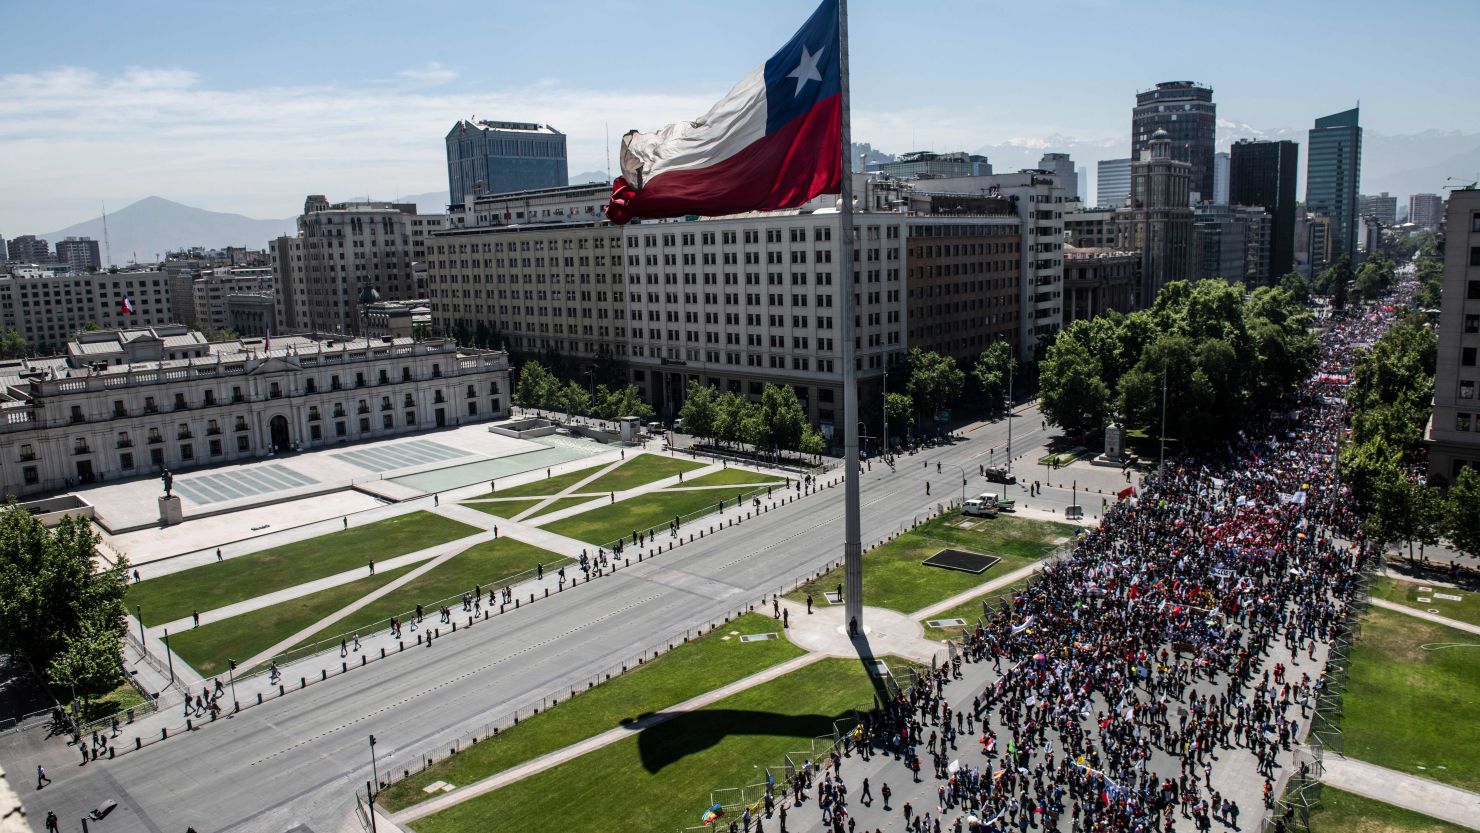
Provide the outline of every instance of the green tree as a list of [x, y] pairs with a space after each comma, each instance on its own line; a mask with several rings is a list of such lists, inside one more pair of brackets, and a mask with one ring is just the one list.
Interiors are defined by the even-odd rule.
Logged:
[[1110, 392], [1101, 378], [1100, 365], [1086, 347], [1074, 338], [1061, 333], [1049, 346], [1040, 370], [1041, 410], [1046, 417], [1072, 436], [1084, 436], [1102, 429], [1108, 416]]
[[733, 392], [727, 392], [718, 398], [715, 409], [714, 426], [715, 437], [718, 443], [725, 444], [751, 442], [756, 436], [754, 425], [749, 424], [753, 403]]
[[0, 331], [0, 359], [16, 359], [25, 358], [29, 351], [29, 345], [16, 329], [6, 328]]
[[798, 450], [803, 454], [812, 456], [815, 462], [826, 450], [824, 438], [816, 428], [809, 424], [805, 426]]
[[1290, 272], [1281, 277], [1278, 282], [1278, 286], [1288, 292], [1296, 302], [1303, 305], [1309, 303], [1312, 287], [1309, 280], [1297, 272]]
[[88, 520], [66, 517], [55, 530], [47, 530], [36, 517], [12, 504], [0, 513], [0, 650], [22, 653], [56, 685], [76, 685], [78, 694], [86, 698], [110, 691], [121, 679], [121, 642], [126, 624], [124, 600], [128, 565], [124, 558], [108, 569], [95, 569], [96, 537]]
[[885, 400], [885, 412], [891, 434], [902, 432], [910, 425], [914, 412], [914, 403], [909, 395], [893, 392], [889, 392]]
[[558, 387], [556, 395], [559, 404], [555, 409], [572, 416], [585, 415], [591, 413], [592, 407], [591, 395], [587, 387], [574, 379]]
[[541, 362], [531, 360], [526, 362], [520, 367], [519, 376], [514, 395], [514, 401], [519, 407], [537, 409], [553, 408], [559, 383]]
[[912, 348], [907, 355], [910, 373], [906, 389], [916, 407], [921, 409], [931, 416], [955, 401], [960, 394], [965, 382], [965, 376], [953, 358], [917, 348]]
[[1343, 286], [1352, 280], [1352, 270], [1350, 258], [1347, 254], [1343, 254], [1329, 266], [1317, 274], [1313, 283], [1315, 289], [1319, 294], [1333, 295], [1339, 286]]
[[1002, 409], [1008, 391], [1009, 373], [1015, 369], [1016, 364], [1012, 348], [1006, 341], [995, 341], [978, 356], [972, 371], [973, 378], [984, 401], [993, 413]]
[[717, 393], [715, 389], [696, 380], [690, 380], [684, 404], [680, 410], [679, 415], [686, 433], [703, 438], [707, 438], [714, 442], [718, 439], [717, 422]]
[[[599, 404], [598, 414], [604, 419], [615, 421], [625, 417], [637, 417], [642, 423], [654, 416], [654, 410], [642, 397], [637, 387], [631, 383], [623, 387], [613, 390], [607, 390], [603, 384], [597, 387], [597, 400]], [[690, 433], [694, 433], [690, 428]]]
[[1356, 292], [1363, 302], [1368, 303], [1378, 300], [1388, 292], [1394, 282], [1395, 270], [1394, 264], [1381, 254], [1374, 254], [1365, 260], [1357, 272], [1355, 283]]
[[765, 440], [767, 449], [798, 450], [808, 422], [805, 411], [798, 400], [794, 389], [790, 385], [781, 386], [766, 384], [763, 390], [760, 407], [761, 418], [766, 430]]
[[1473, 467], [1465, 467], [1448, 490], [1445, 500], [1445, 512], [1444, 531], [1447, 538], [1459, 549], [1471, 555], [1480, 555], [1480, 472]]

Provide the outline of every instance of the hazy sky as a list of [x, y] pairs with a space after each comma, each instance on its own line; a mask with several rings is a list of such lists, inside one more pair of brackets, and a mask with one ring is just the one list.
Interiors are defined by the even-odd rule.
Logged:
[[[0, 236], [48, 231], [95, 215], [100, 201], [119, 207], [151, 193], [202, 207], [264, 217], [292, 217], [307, 193], [385, 198], [446, 188], [443, 136], [459, 116], [548, 122], [569, 135], [570, 173], [606, 169], [606, 127], [614, 147], [622, 132], [694, 117], [785, 41], [816, 5], [809, 0], [595, 2], [590, 0], [388, 2], [84, 0], [76, 3], [9, 3], [0, 23]], [[1243, 0], [1239, 2], [1088, 0], [890, 2], [851, 0], [854, 137], [887, 151], [962, 148], [1060, 134], [1085, 139], [1128, 135], [1133, 93], [1162, 80], [1189, 79], [1213, 85], [1220, 118], [1261, 128], [1308, 127], [1313, 118], [1361, 103], [1364, 127], [1388, 135], [1435, 128], [1480, 133], [1480, 95], [1473, 49], [1464, 42], [1480, 29], [1480, 1]]]

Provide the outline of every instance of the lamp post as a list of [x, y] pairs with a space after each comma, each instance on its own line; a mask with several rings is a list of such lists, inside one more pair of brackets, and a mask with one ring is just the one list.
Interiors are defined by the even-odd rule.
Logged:
[[966, 498], [966, 488], [968, 480], [964, 467], [958, 464], [958, 469], [960, 470], [962, 478], [961, 482], [962, 492], [962, 504], [964, 505]]
[[236, 660], [228, 658], [229, 682], [233, 700], [233, 713], [240, 710], [239, 703], [235, 689], [234, 682], [234, 672], [237, 665]]
[[866, 440], [870, 438], [866, 433], [866, 426], [864, 421], [859, 421], [857, 425], [859, 433], [859, 437], [861, 444], [860, 449], [865, 455], [867, 452]]
[[368, 318], [369, 306], [378, 302], [380, 298], [378, 291], [370, 284], [366, 282], [360, 291], [358, 300], [361, 310], [362, 325], [366, 339], [367, 349], [370, 345], [370, 335], [368, 325]]
[[1158, 478], [1164, 477], [1167, 404], [1167, 363], [1164, 362], [1162, 380], [1162, 410], [1160, 446], [1160, 457], [1158, 469]]
[[139, 624], [141, 645], [144, 653], [147, 654], [149, 653], [145, 631], [145, 627], [142, 618], [141, 605], [136, 605], [136, 614]]
[[885, 359], [885, 365], [882, 377], [882, 402], [881, 406], [882, 416], [882, 422], [881, 445], [885, 456], [887, 457], [890, 450], [888, 445], [887, 392], [887, 376], [889, 371], [890, 357], [886, 352]]
[[582, 375], [588, 378], [590, 400], [590, 404], [594, 418], [597, 405], [594, 390], [594, 379], [595, 367], [583, 372]]
[[[1013, 364], [1009, 364], [1009, 388], [1007, 402], [1007, 410], [1008, 434], [1006, 450], [1006, 473], [1011, 473], [1012, 458], [1013, 396]], [[1005, 493], [1005, 482], [1004, 484], [1004, 495]]]

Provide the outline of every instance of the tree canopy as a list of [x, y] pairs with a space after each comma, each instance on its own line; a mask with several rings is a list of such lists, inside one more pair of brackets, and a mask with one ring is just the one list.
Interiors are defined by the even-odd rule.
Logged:
[[907, 355], [909, 374], [906, 390], [916, 408], [930, 418], [959, 398], [965, 383], [965, 373], [958, 367], [954, 358], [918, 348], [911, 349]]
[[47, 530], [38, 518], [13, 504], [0, 511], [0, 650], [22, 653], [55, 686], [75, 686], [80, 697], [104, 694], [121, 681], [121, 643], [126, 627], [124, 596], [127, 582], [127, 562], [122, 559], [110, 568], [99, 570], [93, 565], [97, 538], [88, 520], [66, 517], [55, 530]]
[[1112, 403], [1127, 425], [1149, 428], [1160, 426], [1162, 375], [1167, 381], [1167, 430], [1192, 445], [1220, 442], [1236, 431], [1245, 413], [1268, 406], [1309, 376], [1316, 350], [1309, 312], [1286, 288], [1263, 287], [1251, 292], [1221, 280], [1176, 281], [1163, 286], [1151, 308], [1126, 315], [1112, 313], [1077, 322], [1057, 335], [1040, 368], [1043, 413], [1071, 435], [1086, 436], [1104, 427]]

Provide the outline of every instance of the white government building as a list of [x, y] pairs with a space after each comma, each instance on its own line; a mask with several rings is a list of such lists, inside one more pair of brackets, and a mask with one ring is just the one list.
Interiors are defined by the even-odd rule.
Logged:
[[510, 407], [509, 366], [505, 352], [462, 348], [450, 339], [364, 338], [318, 334], [213, 342], [182, 324], [76, 334], [65, 357], [0, 361], [0, 481], [7, 497], [68, 488], [83, 483], [145, 475], [203, 465], [260, 458], [276, 452], [320, 448], [508, 416]]

